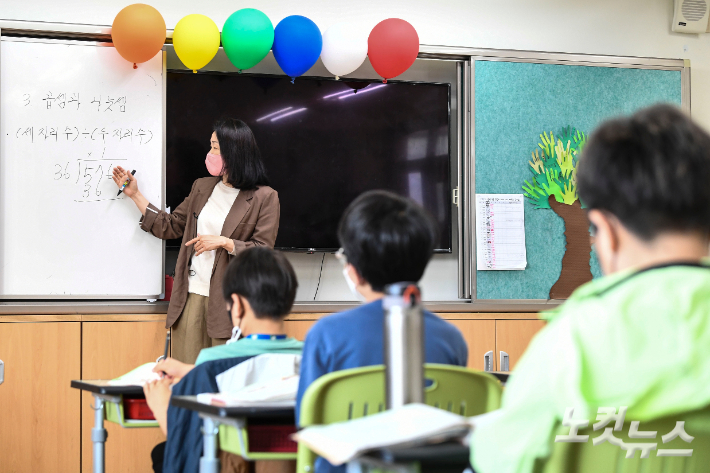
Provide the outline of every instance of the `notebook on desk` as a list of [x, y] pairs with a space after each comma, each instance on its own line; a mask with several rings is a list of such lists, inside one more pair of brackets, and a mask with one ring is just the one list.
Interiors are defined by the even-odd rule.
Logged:
[[471, 429], [472, 425], [469, 419], [447, 411], [422, 404], [409, 404], [401, 407], [354, 420], [332, 424], [307, 427], [294, 435], [294, 439], [303, 443], [316, 453], [335, 465], [340, 465], [353, 459], [368, 451], [385, 447], [402, 447], [441, 442], [447, 440], [464, 438]]
[[157, 365], [154, 361], [140, 366], [133, 370], [113, 380], [108, 381], [108, 384], [112, 386], [142, 386], [149, 382], [162, 379], [161, 378], [160, 374], [153, 372], [153, 368]]
[[270, 407], [295, 407], [295, 402], [299, 379], [299, 375], [293, 375], [289, 376], [269, 379], [261, 382], [251, 384], [233, 392], [227, 392], [211, 394], [198, 394], [197, 397], [198, 402], [226, 407], [245, 407], [249, 406]]

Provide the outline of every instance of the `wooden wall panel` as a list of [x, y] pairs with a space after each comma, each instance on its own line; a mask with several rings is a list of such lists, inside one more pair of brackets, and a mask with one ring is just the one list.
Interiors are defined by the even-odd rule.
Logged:
[[316, 322], [316, 320], [285, 320], [286, 333], [289, 337], [293, 337], [299, 340], [304, 341], [306, 335], [308, 331]]
[[461, 332], [468, 346], [469, 357], [467, 366], [472, 369], [480, 370], [484, 370], [484, 356], [487, 351], [495, 351], [495, 321], [491, 320], [467, 320], [458, 319], [448, 321], [456, 326]]
[[5, 364], [5, 379], [0, 388], [0, 472], [77, 472], [80, 468], [80, 392], [70, 387], [71, 380], [80, 378], [81, 328], [79, 322], [50, 322], [46, 323], [0, 323], [0, 358]]
[[511, 372], [529, 344], [534, 335], [545, 326], [545, 321], [541, 320], [496, 320], [496, 351], [495, 353], [496, 363], [499, 363], [500, 351], [505, 351], [509, 356], [509, 368]]
[[[145, 363], [154, 361], [163, 354], [166, 331], [163, 321], [147, 322], [83, 322], [83, 379], [113, 379]], [[155, 445], [166, 439], [159, 428], [143, 428], [125, 429], [114, 423], [105, 422], [108, 435], [106, 446], [106, 472], [139, 473], [152, 471], [150, 452]], [[81, 428], [82, 446], [82, 472], [88, 473], [92, 471], [92, 454], [91, 431], [94, 421], [93, 411], [90, 406], [93, 402], [93, 397], [88, 393], [82, 393], [82, 408], [83, 416]]]

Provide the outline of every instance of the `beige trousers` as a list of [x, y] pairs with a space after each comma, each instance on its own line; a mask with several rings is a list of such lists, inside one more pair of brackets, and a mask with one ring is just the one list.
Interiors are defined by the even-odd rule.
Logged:
[[229, 339], [212, 338], [207, 334], [206, 319], [209, 298], [207, 297], [192, 293], [188, 293], [186, 303], [180, 316], [176, 322], [172, 327], [171, 340], [171, 357], [181, 362], [190, 364], [194, 364], [200, 351], [204, 348], [224, 344]]

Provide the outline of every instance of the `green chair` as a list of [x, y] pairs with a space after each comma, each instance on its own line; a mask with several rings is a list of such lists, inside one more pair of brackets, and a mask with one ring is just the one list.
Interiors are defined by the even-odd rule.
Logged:
[[[607, 442], [594, 446], [591, 440], [603, 434], [603, 430], [594, 431], [591, 426], [579, 430], [579, 435], [590, 435], [587, 443], [554, 443], [550, 459], [537, 461], [535, 473], [564, 473], [573, 471], [579, 473], [697, 473], [710, 471], [710, 406], [698, 410], [672, 415], [654, 420], [639, 423], [638, 431], [657, 431], [657, 436], [652, 439], [633, 439], [628, 436], [631, 421], [626, 421], [622, 430], [613, 432], [615, 437], [627, 443], [658, 443], [657, 449], [693, 449], [691, 457], [679, 457], [657, 456], [657, 450], [651, 451], [648, 458], [640, 458], [640, 451], [634, 452], [634, 458], [625, 458], [627, 451]], [[694, 438], [690, 444], [679, 438], [663, 444], [661, 437], [671, 432], [678, 421], [685, 421], [685, 432]], [[561, 427], [557, 433], [564, 436], [570, 432], [569, 427]], [[614, 427], [612, 422], [606, 427]]]
[[[319, 378], [305, 392], [301, 402], [300, 427], [340, 422], [355, 419], [383, 411], [385, 407], [385, 381], [384, 366], [377, 366], [351, 369], [330, 373]], [[499, 380], [488, 374], [450, 365], [425, 364], [425, 377], [428, 385], [425, 389], [425, 403], [463, 416], [473, 416], [494, 410], [500, 407], [502, 389]], [[312, 473], [317, 455], [299, 442], [297, 457], [297, 473]]]

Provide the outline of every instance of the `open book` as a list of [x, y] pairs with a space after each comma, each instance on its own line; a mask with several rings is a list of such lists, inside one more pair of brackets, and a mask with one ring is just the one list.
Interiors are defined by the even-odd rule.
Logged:
[[161, 375], [152, 371], [156, 364], [154, 361], [140, 366], [133, 370], [115, 379], [108, 382], [109, 385], [118, 386], [134, 386], [132, 385], [142, 386], [148, 382], [149, 382], [161, 379]]
[[427, 443], [433, 443], [456, 438], [462, 438], [471, 430], [471, 423], [467, 418], [436, 408], [422, 404], [409, 404], [402, 407], [350, 421], [332, 424], [307, 427], [294, 435], [294, 439], [303, 443], [316, 453], [335, 465], [343, 464], [369, 450], [386, 447], [402, 447]]
[[229, 407], [248, 406], [252, 406], [257, 404], [261, 407], [291, 407], [295, 406], [295, 400], [299, 382], [299, 375], [292, 375], [290, 376], [274, 378], [248, 385], [236, 391], [229, 393], [205, 394], [198, 394], [197, 398], [198, 402]]

